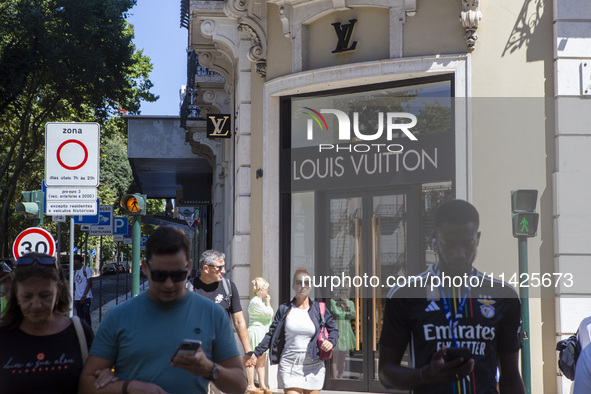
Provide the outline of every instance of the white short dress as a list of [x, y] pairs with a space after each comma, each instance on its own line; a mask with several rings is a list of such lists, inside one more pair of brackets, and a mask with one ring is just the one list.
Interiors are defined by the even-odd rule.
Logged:
[[325, 378], [325, 367], [324, 362], [320, 359], [313, 361], [311, 357], [307, 352], [307, 348], [308, 344], [315, 334], [315, 328], [314, 324], [310, 318], [307, 309], [292, 308], [286, 317], [285, 326], [285, 335], [286, 343], [280, 359], [278, 371], [278, 385], [280, 389], [295, 388], [299, 388], [307, 390], [322, 390]]

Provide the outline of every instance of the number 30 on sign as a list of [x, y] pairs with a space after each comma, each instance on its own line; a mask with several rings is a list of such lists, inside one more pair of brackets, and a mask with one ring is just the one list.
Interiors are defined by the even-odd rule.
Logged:
[[13, 254], [16, 259], [28, 253], [33, 252], [44, 253], [53, 256], [55, 253], [55, 241], [52, 235], [47, 230], [37, 227], [29, 228], [20, 233], [15, 240], [13, 246]]

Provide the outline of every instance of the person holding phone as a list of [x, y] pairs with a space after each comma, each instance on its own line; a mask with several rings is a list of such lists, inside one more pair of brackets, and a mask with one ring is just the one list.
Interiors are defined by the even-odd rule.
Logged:
[[[146, 260], [141, 264], [149, 283], [149, 290], [110, 310], [99, 327], [80, 379], [79, 392], [84, 393], [116, 394], [155, 393], [207, 393], [208, 382], [213, 382], [225, 392], [243, 394], [246, 388], [246, 377], [236, 345], [230, 323], [224, 311], [211, 301], [187, 290], [186, 283], [192, 265], [189, 240], [181, 230], [170, 227], [160, 227], [151, 234], [146, 243]], [[94, 370], [113, 367], [119, 380], [105, 384], [97, 383]], [[201, 341], [196, 352], [191, 351], [191, 345], [183, 346], [183, 340]], [[173, 356], [179, 345], [190, 354]]]
[[[413, 279], [406, 286], [392, 288], [388, 295], [384, 312], [382, 332], [379, 344], [379, 380], [386, 387], [406, 390], [411, 389], [416, 394], [497, 393], [496, 371], [498, 366], [500, 373], [498, 384], [502, 394], [525, 394], [525, 388], [519, 371], [520, 329], [521, 304], [518, 294], [509, 284], [486, 277], [473, 267], [480, 238], [478, 213], [475, 207], [463, 200], [453, 200], [442, 203], [435, 213], [435, 228], [433, 239], [438, 263]], [[410, 344], [411, 367], [402, 366], [401, 361], [405, 351]]]

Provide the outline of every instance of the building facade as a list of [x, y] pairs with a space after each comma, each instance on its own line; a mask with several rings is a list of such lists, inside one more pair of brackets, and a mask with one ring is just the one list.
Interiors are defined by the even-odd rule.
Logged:
[[[532, 393], [567, 393], [569, 382], [558, 374], [555, 343], [576, 331], [579, 322], [591, 313], [590, 289], [582, 279], [590, 272], [591, 207], [586, 203], [589, 187], [589, 137], [591, 81], [591, 3], [584, 0], [303, 0], [181, 0], [181, 25], [188, 29], [188, 83], [184, 89], [180, 123], [193, 153], [209, 162], [211, 178], [210, 222], [204, 229], [212, 234], [212, 242], [227, 253], [232, 276], [247, 306], [252, 278], [263, 275], [272, 285], [274, 306], [290, 298], [292, 272], [300, 266], [329, 281], [314, 287], [314, 298], [351, 300], [355, 312], [344, 326], [351, 327], [353, 342], [341, 359], [331, 359], [325, 389], [367, 392], [385, 392], [377, 380], [379, 332], [388, 278], [416, 274], [434, 263], [432, 214], [440, 202], [453, 197], [470, 200], [480, 211], [482, 236], [475, 267], [506, 280], [519, 273], [517, 240], [512, 235], [511, 190], [537, 189], [538, 230], [528, 243], [529, 333]], [[348, 285], [344, 278], [361, 278], [365, 275], [381, 284]], [[214, 126], [213, 138], [206, 138], [206, 122]], [[535, 278], [552, 278], [552, 282], [536, 283]]]

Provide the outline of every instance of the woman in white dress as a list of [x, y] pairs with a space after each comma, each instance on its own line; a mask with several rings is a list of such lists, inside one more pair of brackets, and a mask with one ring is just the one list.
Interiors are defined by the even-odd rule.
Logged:
[[287, 394], [316, 394], [323, 388], [325, 376], [325, 363], [320, 358], [320, 349], [327, 352], [332, 350], [338, 340], [338, 332], [334, 320], [327, 307], [324, 315], [325, 325], [329, 334], [328, 338], [319, 345], [317, 339], [320, 332], [322, 320], [319, 303], [309, 298], [311, 276], [305, 268], [298, 268], [294, 274], [292, 289], [297, 293], [291, 301], [280, 305], [269, 330], [262, 341], [250, 355], [251, 364], [267, 350], [271, 348], [270, 357], [271, 364], [279, 364], [278, 373], [278, 385]]
[[[252, 349], [256, 348], [262, 340], [270, 327], [274, 311], [270, 304], [269, 283], [263, 278], [257, 277], [252, 282], [255, 295], [251, 300], [248, 309], [249, 321], [248, 334]], [[266, 353], [264, 353], [257, 359], [256, 366], [247, 368], [247, 377], [248, 379], [247, 394], [261, 393], [268, 394], [273, 392], [266, 387], [265, 378], [265, 367]], [[258, 376], [259, 384], [259, 389], [257, 390], [254, 384], [254, 377], [255, 367]]]

